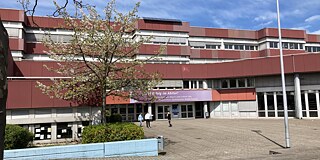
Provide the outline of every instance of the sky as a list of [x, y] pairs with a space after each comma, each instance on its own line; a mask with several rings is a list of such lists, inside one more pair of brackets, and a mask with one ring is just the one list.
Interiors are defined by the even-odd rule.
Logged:
[[[195, 26], [213, 28], [227, 28], [234, 29], [257, 30], [268, 27], [277, 28], [276, 0], [140, 0], [141, 4], [139, 8], [139, 16], [142, 17], [167, 18], [174, 19], [178, 19], [182, 21], [190, 22], [190, 26]], [[308, 33], [315, 34], [320, 34], [320, 0], [280, 0], [281, 28], [298, 29], [306, 30]], [[52, 0], [39, 0], [35, 15], [44, 16], [52, 14], [54, 9]], [[139, 0], [116, 0], [116, 8], [121, 12], [126, 12], [132, 9]], [[110, 0], [83, 0], [84, 3], [90, 3], [96, 6], [97, 10], [102, 11], [106, 4]], [[0, 3], [0, 8], [5, 8], [22, 9], [21, 5], [15, 0], [8, 0], [4, 3]], [[61, 3], [65, 0], [58, 0], [58, 3]]]

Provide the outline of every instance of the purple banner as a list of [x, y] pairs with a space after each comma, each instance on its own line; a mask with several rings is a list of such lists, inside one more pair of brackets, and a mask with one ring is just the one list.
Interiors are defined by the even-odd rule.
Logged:
[[[155, 95], [156, 99], [154, 102], [183, 102], [202, 101], [212, 101], [212, 94], [211, 90], [159, 90], [157, 91], [151, 91], [152, 94]], [[139, 101], [133, 100], [131, 98], [130, 102], [133, 103], [139, 103]]]

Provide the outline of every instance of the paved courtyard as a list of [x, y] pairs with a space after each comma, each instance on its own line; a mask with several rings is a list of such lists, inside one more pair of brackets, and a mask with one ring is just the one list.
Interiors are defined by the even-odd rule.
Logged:
[[150, 137], [155, 137], [158, 135], [164, 135], [166, 144], [164, 152], [157, 157], [142, 157], [110, 158], [113, 159], [187, 159], [273, 159], [320, 159], [320, 120], [305, 120], [289, 119], [289, 125], [291, 144], [291, 149], [286, 149], [282, 148], [285, 144], [284, 137], [284, 124], [283, 119], [199, 119], [193, 120], [172, 120], [173, 127], [169, 128], [166, 121], [156, 121], [151, 123], [152, 128], [145, 128], [145, 136]]

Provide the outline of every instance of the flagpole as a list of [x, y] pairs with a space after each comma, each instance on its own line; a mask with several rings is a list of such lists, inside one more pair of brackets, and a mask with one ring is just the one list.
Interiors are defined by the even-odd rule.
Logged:
[[285, 148], [290, 148], [289, 128], [288, 121], [288, 117], [287, 100], [286, 92], [285, 81], [284, 69], [283, 58], [282, 40], [281, 34], [280, 17], [279, 0], [277, 0], [277, 12], [278, 28], [279, 40], [280, 58], [281, 73], [282, 85], [283, 100], [284, 110], [284, 116], [285, 134], [285, 144], [286, 144]]

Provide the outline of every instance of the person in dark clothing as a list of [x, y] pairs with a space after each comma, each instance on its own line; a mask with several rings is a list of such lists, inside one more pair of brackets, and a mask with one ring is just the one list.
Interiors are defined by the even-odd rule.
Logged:
[[167, 117], [169, 125], [169, 127], [172, 127], [171, 120], [171, 113], [169, 112], [167, 112]]

